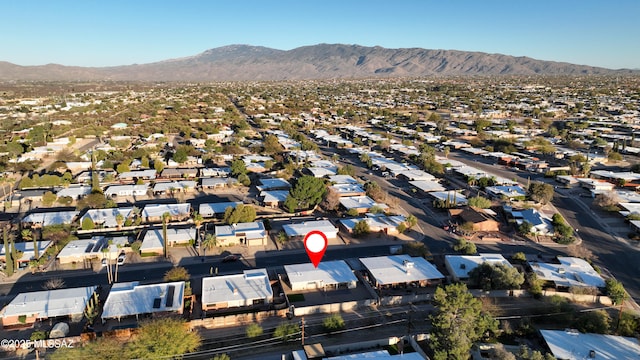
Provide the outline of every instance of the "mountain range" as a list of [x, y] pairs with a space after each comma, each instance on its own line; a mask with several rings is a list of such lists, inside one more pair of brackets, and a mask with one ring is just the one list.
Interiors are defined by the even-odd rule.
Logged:
[[0, 61], [0, 80], [61, 81], [111, 80], [118, 81], [198, 81], [292, 80], [315, 79], [397, 77], [451, 76], [470, 75], [574, 75], [639, 74], [637, 70], [614, 70], [605, 68], [497, 54], [451, 50], [434, 50], [419, 48], [404, 48], [396, 49], [339, 44], [318, 44], [284, 51], [265, 47], [245, 45], [230, 45], [207, 50], [195, 56], [166, 60], [152, 63], [107, 67], [82, 67], [53, 64], [38, 66], [23, 66]]

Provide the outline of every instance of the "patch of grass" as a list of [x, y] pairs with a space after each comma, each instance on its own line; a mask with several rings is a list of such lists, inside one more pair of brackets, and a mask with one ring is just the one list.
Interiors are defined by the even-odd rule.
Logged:
[[287, 295], [287, 297], [290, 302], [301, 302], [305, 300], [305, 298], [303, 294], [291, 294]]

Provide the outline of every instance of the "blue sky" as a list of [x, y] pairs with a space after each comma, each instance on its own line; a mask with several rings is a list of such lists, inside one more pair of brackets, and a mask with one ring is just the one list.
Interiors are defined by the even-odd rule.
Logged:
[[640, 68], [640, 1], [636, 0], [503, 0], [440, 0], [358, 1], [354, 0], [292, 1], [198, 0], [169, 1], [126, 0], [1, 0], [0, 5], [0, 60], [22, 65], [38, 65], [50, 63], [83, 66], [105, 66], [144, 63], [195, 55], [208, 49], [231, 44], [259, 45], [284, 50], [321, 43], [340, 43], [393, 48], [414, 47], [488, 52], [612, 68]]

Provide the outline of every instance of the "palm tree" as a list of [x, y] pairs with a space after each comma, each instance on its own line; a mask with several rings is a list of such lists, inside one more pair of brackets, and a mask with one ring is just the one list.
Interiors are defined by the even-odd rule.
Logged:
[[196, 211], [195, 211], [192, 216], [192, 220], [196, 228], [196, 238], [195, 240], [197, 244], [199, 240], [199, 231], [201, 226], [204, 219], [203, 216]]
[[167, 245], [168, 241], [167, 236], [167, 225], [171, 216], [169, 212], [165, 212], [162, 216], [163, 234], [163, 245], [164, 257], [167, 258], [168, 254], [168, 249]]
[[33, 240], [34, 242], [34, 259], [38, 260], [39, 256], [39, 252], [38, 243], [36, 237], [35, 237], [30, 229], [23, 229], [21, 232], [21, 237], [24, 242], [27, 242]]
[[120, 213], [117, 213], [115, 217], [115, 222], [116, 220], [118, 230], [121, 230], [121, 228], [125, 220], [124, 216]]
[[218, 245], [216, 236], [214, 234], [208, 233], [205, 237], [201, 244], [201, 248], [203, 249], [203, 256], [206, 256], [206, 250], [215, 248]]

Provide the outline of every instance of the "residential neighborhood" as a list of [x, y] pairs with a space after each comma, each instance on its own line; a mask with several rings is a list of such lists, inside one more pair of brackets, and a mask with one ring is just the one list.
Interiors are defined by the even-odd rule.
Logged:
[[[3, 199], [0, 298], [3, 339], [23, 339], [50, 334], [57, 324], [66, 324], [64, 337], [87, 346], [115, 336], [134, 336], [151, 319], [178, 318], [202, 338], [204, 355], [249, 356], [242, 346], [258, 341], [283, 349], [292, 359], [341, 357], [352, 342], [383, 339], [348, 356], [385, 357], [405, 353], [428, 359], [443, 351], [433, 340], [444, 335], [440, 321], [456, 306], [469, 306], [468, 322], [483, 324], [472, 331], [459, 326], [470, 337], [468, 354], [489, 360], [498, 350], [519, 354], [524, 350], [563, 359], [571, 352], [597, 358], [631, 358], [638, 354], [640, 283], [635, 265], [640, 257], [640, 160], [635, 132], [640, 122], [637, 78], [582, 78], [580, 87], [567, 88], [565, 78], [538, 78], [408, 79], [233, 83], [199, 85], [139, 84], [106, 90], [90, 85], [44, 88], [32, 95], [8, 84], [0, 99], [1, 136], [0, 163]], [[305, 253], [305, 236], [319, 230], [327, 237], [326, 254], [316, 267]], [[11, 341], [0, 348], [12, 356], [50, 354], [54, 349], [21, 348]], [[259, 335], [249, 336], [249, 327], [260, 328]], [[322, 325], [329, 318], [340, 326]]]

